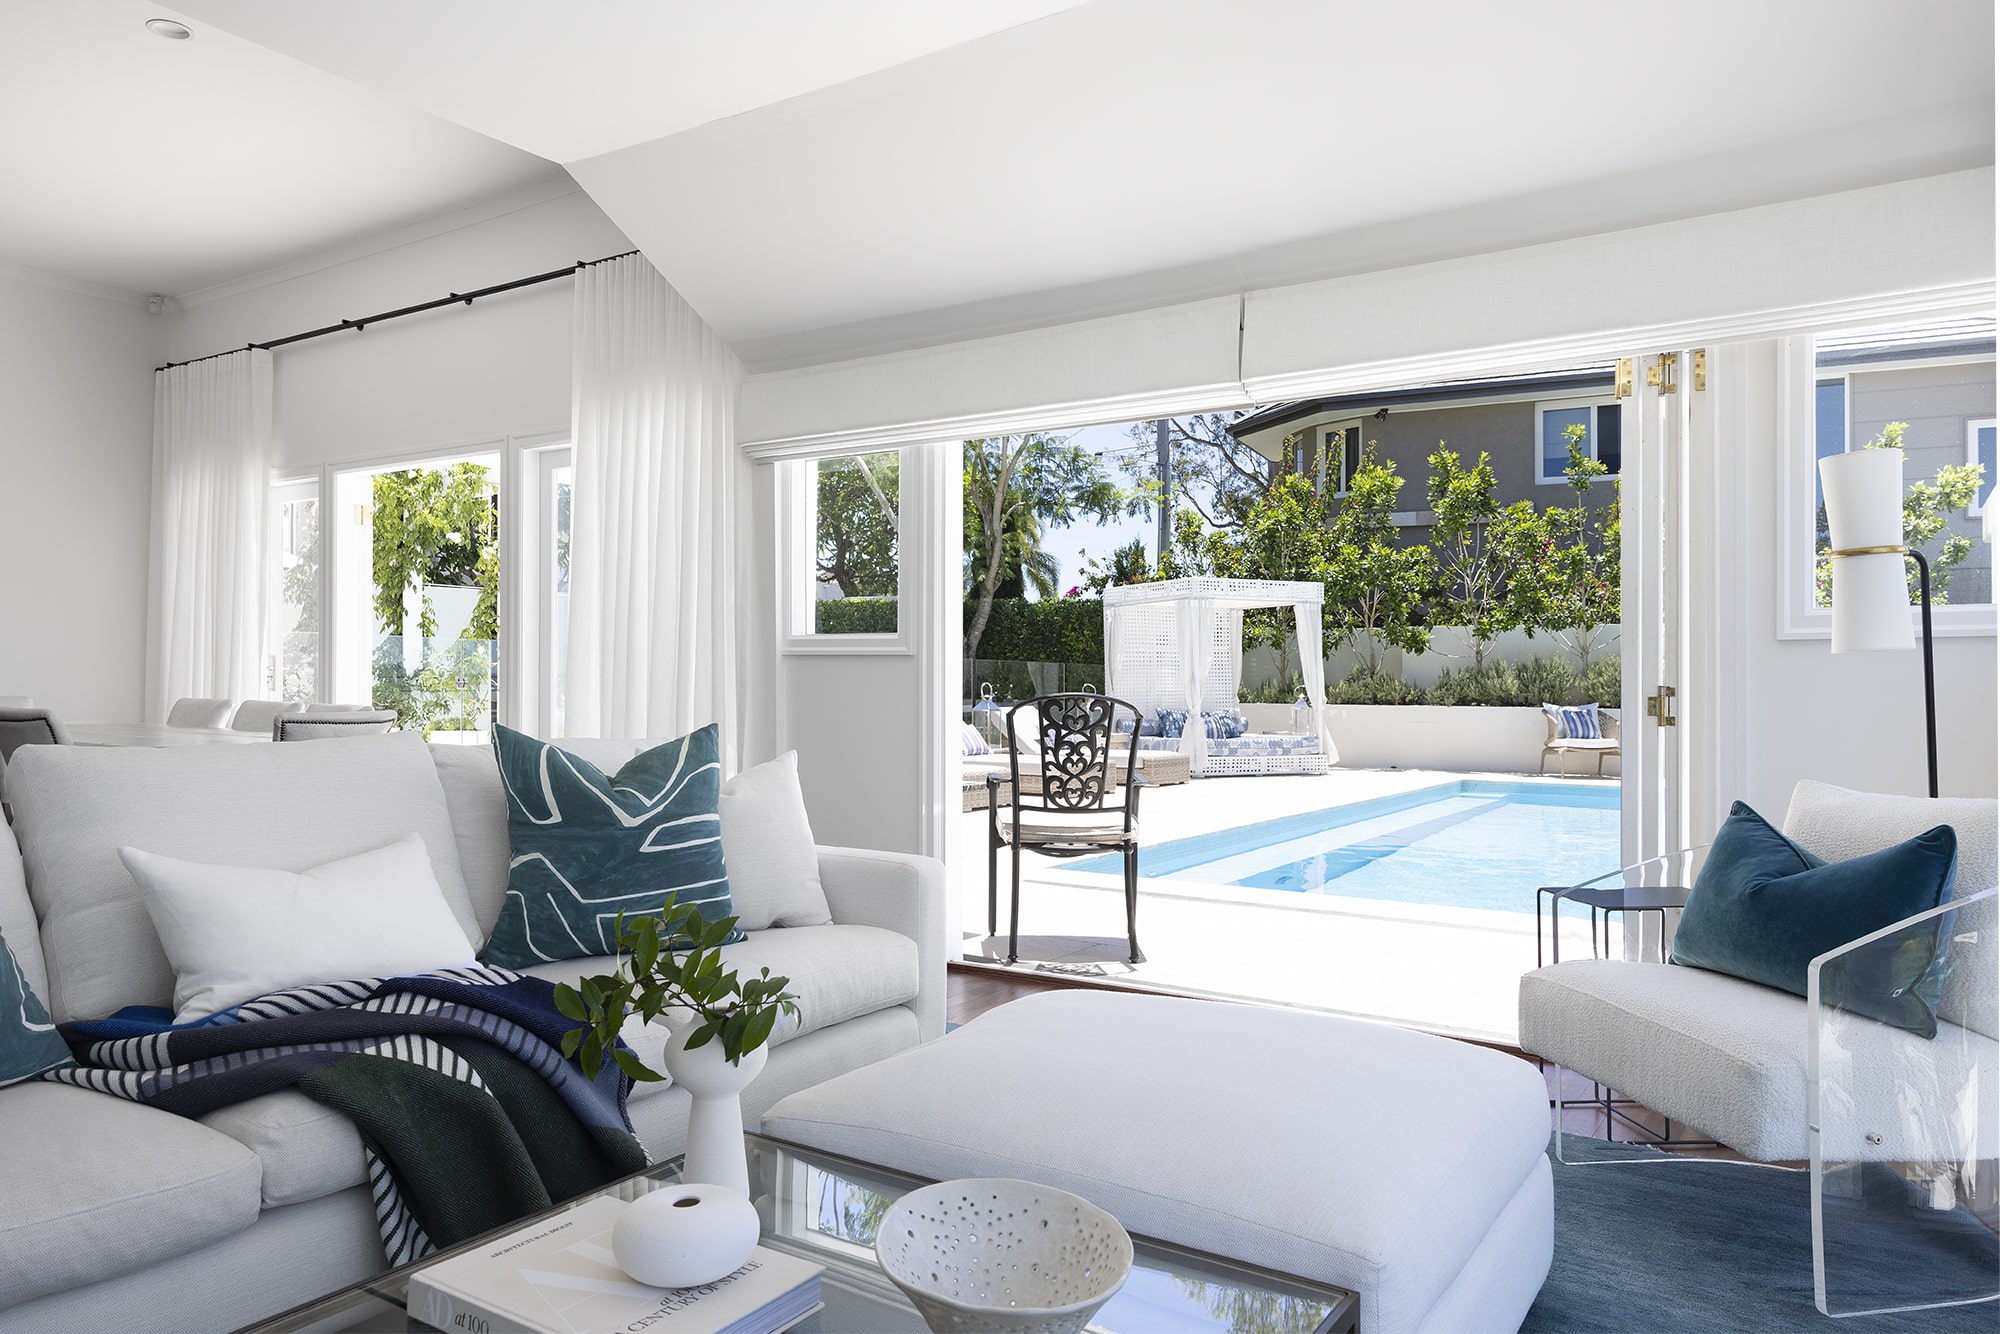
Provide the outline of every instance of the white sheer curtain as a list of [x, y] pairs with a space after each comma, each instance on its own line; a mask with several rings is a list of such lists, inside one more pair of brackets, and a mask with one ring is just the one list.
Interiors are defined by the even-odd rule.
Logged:
[[1210, 602], [1203, 599], [1183, 599], [1177, 606], [1183, 680], [1188, 713], [1179, 749], [1190, 758], [1191, 772], [1201, 774], [1207, 754], [1206, 726], [1202, 716], [1203, 690], [1211, 664], [1214, 610]]
[[245, 350], [156, 372], [152, 468], [153, 492], [144, 709], [147, 722], [164, 723], [171, 702], [183, 696], [244, 699], [262, 695], [264, 527], [268, 496], [272, 429], [272, 358], [268, 350]]
[[1337, 762], [1337, 749], [1334, 744], [1325, 699], [1321, 625], [1322, 604], [1301, 602], [1294, 605], [1297, 638], [1302, 664], [1302, 684], [1312, 711], [1320, 747], [1330, 762]]
[[566, 729], [572, 736], [673, 737], [712, 722], [720, 724], [725, 772], [739, 767], [742, 732], [736, 683], [734, 505], [749, 481], [734, 440], [734, 414], [743, 369], [738, 359], [643, 256], [634, 255], [583, 268], [576, 277], [573, 382], [574, 468]]

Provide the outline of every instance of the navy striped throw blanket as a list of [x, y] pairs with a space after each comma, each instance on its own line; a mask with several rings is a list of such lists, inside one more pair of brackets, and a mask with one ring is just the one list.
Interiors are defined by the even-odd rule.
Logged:
[[389, 1263], [401, 1265], [642, 1169], [648, 1162], [624, 1108], [631, 1081], [609, 1061], [594, 1082], [560, 1052], [562, 1036], [575, 1026], [555, 1009], [550, 982], [478, 964], [413, 975], [310, 986], [275, 993], [177, 1027], [168, 1010], [130, 1006], [107, 1019], [60, 1026], [79, 1064], [42, 1075], [193, 1118], [272, 1091], [293, 1088], [351, 1118], [365, 1145], [368, 1177]]

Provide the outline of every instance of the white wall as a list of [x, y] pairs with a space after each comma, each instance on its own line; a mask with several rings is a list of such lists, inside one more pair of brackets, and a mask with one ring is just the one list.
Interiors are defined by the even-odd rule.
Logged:
[[[1779, 511], [1778, 403], [1779, 343], [1767, 340], [1743, 348], [1747, 396], [1742, 411], [1717, 442], [1723, 457], [1740, 459], [1745, 524], [1721, 528], [1722, 539], [1738, 544], [1717, 563], [1741, 590], [1741, 798], [1774, 820], [1781, 817], [1797, 780], [1809, 778], [1858, 789], [1924, 795], [1927, 791], [1921, 656], [1917, 652], [1833, 655], [1826, 639], [1781, 640], [1777, 634]], [[1948, 796], [2000, 796], [1995, 748], [2000, 747], [2000, 673], [1996, 673], [1996, 639], [1986, 636], [1936, 639], [1941, 792]]]
[[[568, 429], [570, 421], [572, 283], [555, 282], [278, 349], [274, 353], [277, 454], [281, 468], [309, 470], [325, 462], [369, 460], [387, 455]], [[171, 320], [170, 355], [178, 361], [498, 283], [629, 250], [631, 245], [585, 194], [572, 192], [494, 217], [246, 290], [207, 299], [196, 296]]]
[[140, 718], [150, 522], [152, 371], [166, 356], [164, 323], [138, 305], [0, 276], [0, 570], [0, 694], [28, 695], [69, 719], [129, 721]]

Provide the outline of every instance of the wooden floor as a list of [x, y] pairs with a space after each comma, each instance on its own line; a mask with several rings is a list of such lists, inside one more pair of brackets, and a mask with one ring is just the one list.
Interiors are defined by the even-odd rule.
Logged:
[[[954, 962], [948, 968], [946, 997], [948, 1023], [962, 1024], [1007, 1002], [1044, 991], [1096, 986], [1088, 979], [1027, 977]], [[1622, 1141], [1644, 1141], [1659, 1138], [1663, 1133], [1676, 1140], [1693, 1138], [1694, 1132], [1679, 1124], [1669, 1125], [1663, 1116], [1637, 1104], [1622, 1102], [1614, 1105], [1610, 1118], [1611, 1138]], [[1602, 1091], [1581, 1077], [1569, 1072], [1564, 1079], [1565, 1102], [1589, 1104], [1567, 1108], [1562, 1119], [1564, 1132], [1604, 1138], [1607, 1116], [1598, 1099]], [[1704, 1157], [1735, 1159], [1740, 1156], [1725, 1147], [1681, 1146], [1673, 1151]], [[1536, 1059], [1518, 1048], [1497, 1046], [1493, 1048], [1532, 1063]], [[1551, 1067], [1544, 1072], [1553, 1097], [1555, 1070]]]

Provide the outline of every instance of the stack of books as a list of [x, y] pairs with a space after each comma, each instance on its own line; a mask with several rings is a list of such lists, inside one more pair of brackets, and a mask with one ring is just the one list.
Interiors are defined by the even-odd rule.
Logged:
[[615, 1264], [610, 1231], [627, 1203], [607, 1196], [497, 1239], [477, 1249], [420, 1270], [409, 1282], [408, 1309], [413, 1317], [449, 1334], [499, 1334], [519, 1330], [538, 1334], [610, 1334], [614, 1331], [643, 1330], [647, 1334], [780, 1334], [820, 1310], [821, 1266], [759, 1246], [740, 1269], [714, 1282], [684, 1289], [657, 1289], [632, 1280]]

